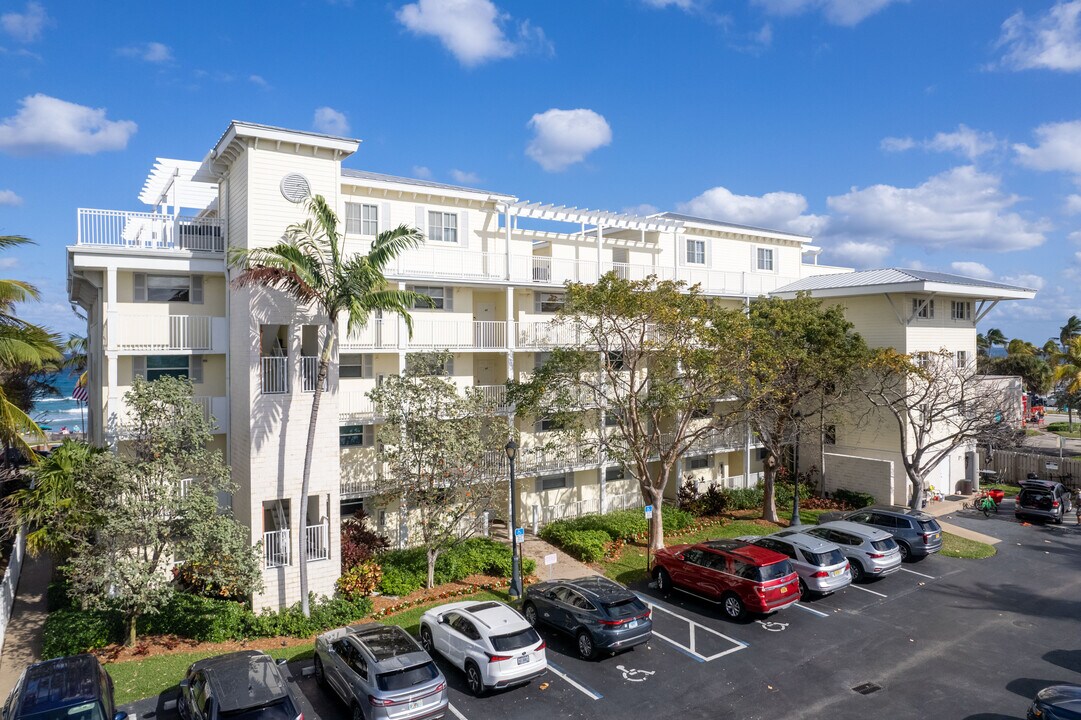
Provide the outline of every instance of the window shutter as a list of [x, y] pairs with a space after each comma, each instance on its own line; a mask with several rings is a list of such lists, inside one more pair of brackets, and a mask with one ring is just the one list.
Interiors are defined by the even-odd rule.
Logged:
[[564, 474], [565, 480], [565, 487], [569, 489], [574, 487], [574, 472], [568, 472]]
[[541, 477], [537, 477], [535, 480], [535, 486], [534, 493], [540, 493], [544, 491]]
[[469, 230], [469, 225], [468, 221], [469, 217], [468, 211], [463, 210], [457, 214], [458, 234], [458, 239], [459, 245], [463, 248], [468, 248], [470, 243]]
[[363, 354], [361, 357], [361, 378], [373, 378], [373, 354]]
[[418, 205], [416, 208], [416, 226], [426, 237], [428, 233], [426, 207]]
[[204, 370], [203, 368], [204, 358], [202, 354], [196, 354], [189, 357], [189, 380], [194, 384], [202, 384], [204, 381]]
[[194, 304], [204, 304], [204, 275], [191, 275], [190, 302]]
[[393, 227], [391, 223], [391, 207], [390, 203], [384, 202], [379, 207], [378, 228], [380, 232], [391, 230]]
[[447, 358], [445, 370], [448, 377], [454, 375], [454, 358], [455, 357], [451, 356]]
[[146, 379], [146, 356], [132, 356], [133, 370], [133, 377], [139, 377]]
[[133, 273], [133, 280], [134, 287], [133, 292], [133, 302], [147, 302], [147, 288], [146, 273]]
[[686, 262], [688, 249], [687, 248], [687, 238], [682, 235], [676, 235], [676, 244], [677, 264], [680, 266], [685, 266]]
[[704, 248], [704, 256], [705, 268], [712, 268], [712, 244], [710, 240], [706, 239], [703, 244]]
[[444, 311], [453, 311], [454, 287], [443, 287], [444, 301]]

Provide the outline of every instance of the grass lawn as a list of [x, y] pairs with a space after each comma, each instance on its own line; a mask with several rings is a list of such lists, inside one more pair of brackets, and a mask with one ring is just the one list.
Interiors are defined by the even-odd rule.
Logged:
[[943, 532], [943, 546], [940, 554], [947, 557], [974, 559], [982, 559], [996, 555], [996, 550], [992, 545], [960, 537], [947, 532]]
[[[219, 654], [217, 650], [156, 656], [143, 659], [109, 664], [105, 666], [114, 682], [116, 703], [121, 704], [163, 693], [175, 693], [189, 665], [197, 660]], [[379, 622], [401, 626], [415, 635], [418, 630], [420, 617], [426, 610], [441, 604], [469, 599], [507, 601], [508, 597], [505, 593], [483, 591], [474, 595], [458, 597], [448, 601], [443, 600], [420, 606], [380, 619]], [[283, 658], [291, 662], [304, 660], [312, 656], [314, 648], [313, 642], [289, 647], [267, 650], [268, 654], [277, 659]]]
[[1075, 421], [1073, 424], [1073, 431], [1070, 430], [1070, 423], [1066, 422], [1059, 422], [1049, 423], [1045, 429], [1049, 432], [1065, 437], [1072, 438], [1081, 438], [1081, 422]]

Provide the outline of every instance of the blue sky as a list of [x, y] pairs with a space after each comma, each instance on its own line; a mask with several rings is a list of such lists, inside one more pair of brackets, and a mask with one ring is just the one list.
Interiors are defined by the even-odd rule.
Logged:
[[343, 133], [365, 141], [347, 166], [480, 186], [532, 200], [637, 212], [676, 210], [814, 235], [826, 263], [863, 267], [902, 266], [958, 272], [1040, 289], [1036, 301], [1005, 303], [983, 324], [1042, 345], [1081, 304], [1081, 0], [596, 0], [533, 2], [498, 0], [298, 1], [289, 4], [191, 1], [171, 10], [154, 4], [3, 0], [0, 11], [0, 233], [29, 235], [39, 246], [0, 257], [3, 272], [38, 283], [45, 299], [22, 314], [65, 332], [82, 330], [66, 302], [63, 246], [74, 242], [77, 207], [141, 210], [136, 196], [155, 156], [200, 159], [232, 119]]

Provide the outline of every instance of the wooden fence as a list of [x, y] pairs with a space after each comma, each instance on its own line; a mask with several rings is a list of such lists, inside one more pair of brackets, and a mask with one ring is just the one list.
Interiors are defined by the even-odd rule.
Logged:
[[1070, 488], [1075, 488], [1081, 485], [1081, 459], [1063, 458], [1047, 455], [995, 450], [991, 464], [984, 463], [980, 469], [997, 471], [999, 480], [1016, 484], [1027, 477], [1028, 473], [1034, 473], [1041, 479], [1047, 479], [1062, 482]]

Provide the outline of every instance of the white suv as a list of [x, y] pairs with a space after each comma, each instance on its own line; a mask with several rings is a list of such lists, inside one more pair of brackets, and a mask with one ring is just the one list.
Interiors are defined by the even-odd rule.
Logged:
[[426, 611], [420, 620], [420, 637], [422, 645], [429, 654], [436, 651], [464, 672], [470, 691], [478, 697], [491, 688], [503, 688], [526, 683], [546, 673], [547, 667], [544, 642], [530, 624], [515, 610], [501, 603], [465, 601], [442, 605]]

